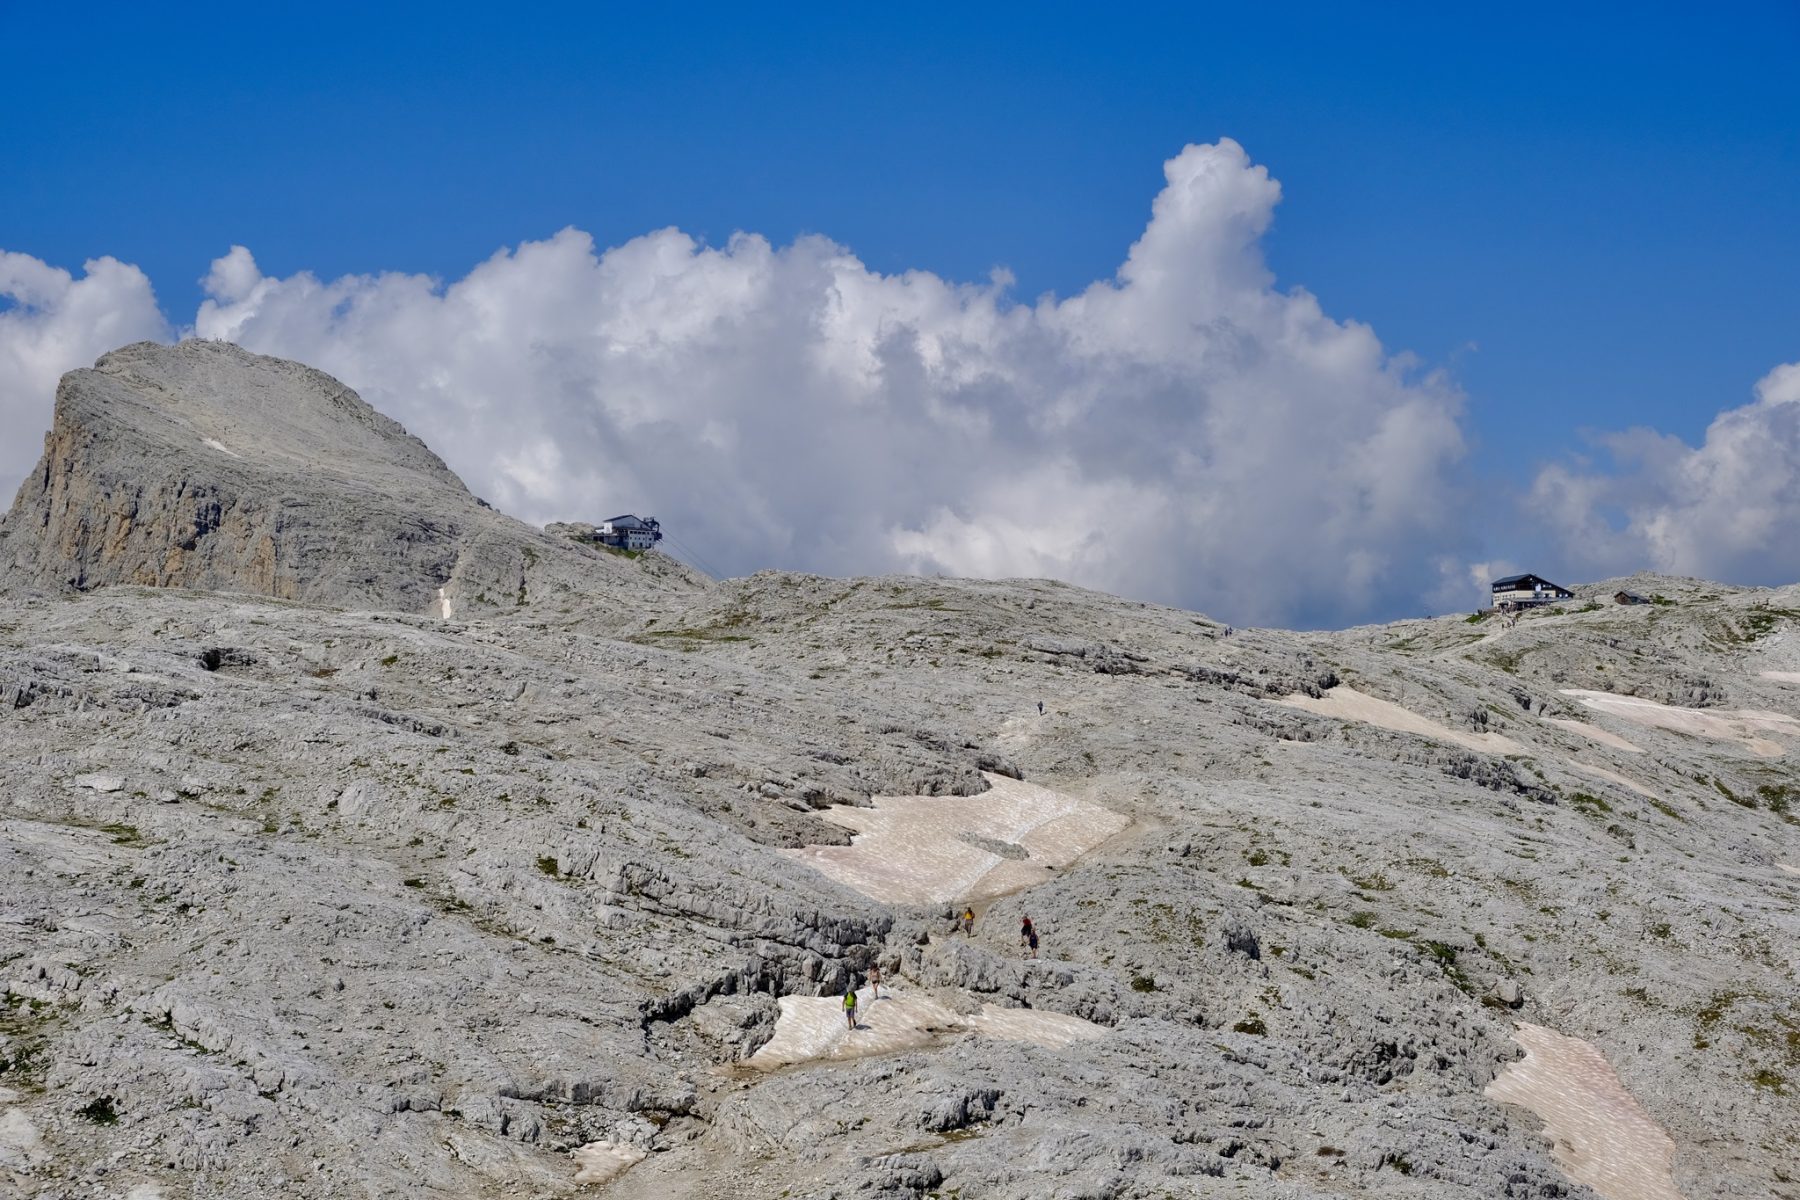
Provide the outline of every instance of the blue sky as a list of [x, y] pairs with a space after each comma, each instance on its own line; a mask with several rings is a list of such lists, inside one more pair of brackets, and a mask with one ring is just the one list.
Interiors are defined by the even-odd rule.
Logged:
[[1526, 6], [1498, 10], [1436, 5], [1169, 6], [1126, 13], [1047, 4], [887, 15], [833, 7], [610, 10], [603, 6], [187, 6], [179, 17], [149, 6], [0, 3], [0, 246], [70, 270], [101, 254], [141, 267], [177, 326], [196, 310], [209, 262], [242, 243], [269, 277], [402, 271], [455, 280], [496, 250], [578, 226], [604, 248], [670, 225], [716, 246], [745, 229], [783, 245], [808, 232], [830, 236], [877, 272], [929, 271], [955, 282], [1007, 268], [1015, 298], [1072, 294], [1117, 270], [1162, 182], [1162, 164], [1187, 144], [1233, 138], [1283, 185], [1273, 226], [1260, 244], [1280, 288], [1306, 287], [1332, 317], [1369, 323], [1386, 348], [1448, 371], [1468, 400], [1463, 424], [1480, 478], [1518, 474], [1584, 447], [1581, 431], [1646, 425], [1693, 444], [1772, 367], [1800, 356], [1800, 5], [1783, 4]]

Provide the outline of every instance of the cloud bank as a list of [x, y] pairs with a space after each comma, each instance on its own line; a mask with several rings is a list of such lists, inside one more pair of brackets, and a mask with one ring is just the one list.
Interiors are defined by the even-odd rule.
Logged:
[[29, 255], [0, 251], [0, 490], [8, 503], [21, 480], [42, 454], [42, 434], [49, 429], [55, 385], [62, 374], [75, 367], [90, 365], [98, 356], [124, 343], [166, 339], [172, 334], [156, 302], [150, 281], [139, 269], [108, 257], [87, 261], [82, 279]]
[[1573, 552], [1619, 573], [1641, 568], [1746, 583], [1772, 584], [1800, 579], [1800, 362], [1778, 366], [1755, 385], [1755, 402], [1718, 414], [1698, 448], [1644, 427], [1596, 438], [1612, 459], [1613, 469], [1604, 471], [1585, 464], [1553, 464], [1538, 472], [1528, 503], [1536, 518], [1561, 541], [1565, 554]]
[[312, 363], [343, 378], [424, 437], [497, 506], [533, 520], [651, 510], [713, 566], [733, 574], [768, 565], [848, 574], [896, 569], [976, 575], [1048, 575], [1134, 595], [1209, 607], [1241, 619], [1328, 621], [1409, 603], [1431, 582], [1433, 552], [1453, 549], [1454, 469], [1463, 452], [1456, 392], [1439, 379], [1412, 380], [1365, 326], [1331, 320], [1308, 293], [1276, 291], [1258, 246], [1281, 191], [1235, 142], [1189, 147], [1170, 162], [1148, 226], [1114, 278], [1067, 299], [1013, 302], [1005, 278], [960, 287], [928, 273], [876, 274], [834, 242], [810, 237], [783, 248], [744, 234], [715, 249], [667, 229], [603, 252], [576, 229], [499, 254], [445, 287], [415, 275], [265, 278], [242, 247], [215, 263], [195, 331]]
[[[482, 496], [525, 520], [598, 519], [623, 510], [655, 515], [710, 568], [733, 575], [771, 566], [846, 575], [901, 570], [985, 576], [1041, 575], [1201, 609], [1241, 623], [1333, 624], [1469, 605], [1474, 488], [1463, 480], [1462, 396], [1448, 380], [1387, 352], [1367, 325], [1330, 318], [1307, 291], [1277, 288], [1260, 249], [1281, 189], [1234, 141], [1223, 140], [1171, 158], [1145, 230], [1113, 277], [1066, 298], [1015, 299], [1006, 275], [958, 285], [927, 272], [880, 275], [830, 239], [809, 236], [783, 248], [744, 233], [715, 248], [668, 228], [603, 251], [575, 228], [498, 253], [453, 282], [407, 274], [266, 277], [243, 246], [214, 261], [190, 332], [309, 362], [339, 377], [429, 442]], [[55, 375], [131, 338], [169, 336], [143, 275], [110, 259], [91, 263], [82, 281], [15, 254], [0, 289], [22, 301], [0, 324], [0, 362], [32, 359], [0, 395], [9, 443], [0, 485], [28, 469]], [[1620, 446], [1645, 446], [1632, 479], [1562, 467], [1540, 478], [1536, 495], [1547, 525], [1568, 540], [1598, 539], [1616, 556], [1720, 550], [1720, 540], [1694, 523], [1717, 518], [1740, 495], [1712, 435], [1698, 452], [1633, 433]], [[1769, 521], [1796, 515], [1794, 423], [1786, 383], [1766, 384], [1750, 439], [1785, 445], [1787, 490], [1768, 493]], [[1714, 481], [1716, 506], [1692, 505], [1681, 470]], [[1734, 527], [1740, 562], [1754, 555], [1755, 529]], [[13, 431], [32, 429], [31, 455], [10, 452]]]

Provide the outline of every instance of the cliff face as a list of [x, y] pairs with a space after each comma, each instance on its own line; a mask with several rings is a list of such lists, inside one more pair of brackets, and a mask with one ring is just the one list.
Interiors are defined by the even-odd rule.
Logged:
[[693, 582], [636, 570], [506, 518], [480, 502], [426, 445], [324, 372], [221, 343], [191, 340], [175, 346], [142, 343], [123, 348], [62, 379], [44, 454], [0, 528], [0, 564], [12, 582], [56, 591], [122, 584], [246, 592], [331, 606], [429, 612], [444, 616], [477, 604], [516, 604], [518, 596], [560, 588], [586, 592]]

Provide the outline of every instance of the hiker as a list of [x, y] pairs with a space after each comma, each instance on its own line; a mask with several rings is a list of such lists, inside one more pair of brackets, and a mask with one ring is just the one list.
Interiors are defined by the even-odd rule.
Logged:
[[961, 922], [965, 933], [972, 936], [975, 915], [971, 907], [966, 907], [962, 915]]
[[854, 1031], [857, 1026], [856, 1018], [857, 996], [853, 986], [847, 988], [843, 1002], [849, 1030]]
[[1020, 932], [1020, 943], [1021, 947], [1025, 946], [1033, 935], [1034, 931], [1033, 923], [1028, 914], [1022, 917]]
[[1030, 953], [1029, 957], [1035, 960], [1038, 956], [1039, 938], [1036, 930], [1034, 926], [1028, 934], [1027, 937]]
[[1039, 700], [1037, 703], [1037, 709], [1040, 716], [1044, 715], [1045, 707], [1043, 701]]
[[877, 963], [870, 963], [868, 978], [872, 991], [872, 1001], [880, 998], [881, 973]]

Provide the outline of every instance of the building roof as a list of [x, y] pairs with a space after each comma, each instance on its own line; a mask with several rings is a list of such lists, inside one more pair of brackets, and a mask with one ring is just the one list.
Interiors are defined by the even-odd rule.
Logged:
[[1496, 590], [1512, 586], [1521, 585], [1541, 584], [1560, 591], [1568, 591], [1542, 577], [1527, 573], [1500, 578], [1493, 581], [1492, 586]]
[[616, 528], [641, 528], [646, 529], [653, 528], [656, 524], [654, 518], [646, 519], [638, 517], [634, 514], [625, 514], [607, 519], [603, 524], [612, 526]]

